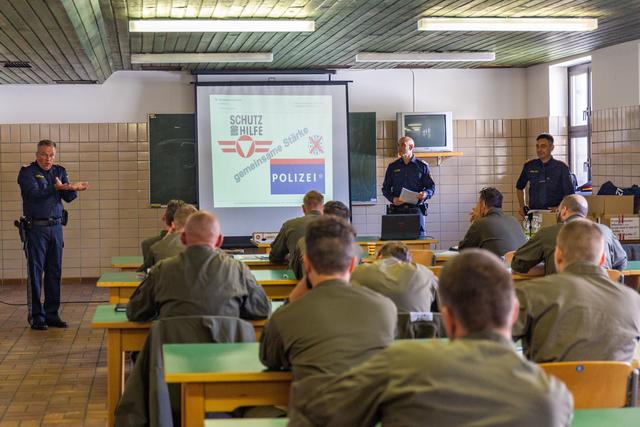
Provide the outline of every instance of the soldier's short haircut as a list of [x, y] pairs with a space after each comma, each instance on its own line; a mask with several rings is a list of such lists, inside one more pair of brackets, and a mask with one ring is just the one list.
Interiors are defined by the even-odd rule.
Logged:
[[40, 140], [37, 145], [38, 148], [43, 147], [43, 146], [56, 148], [56, 144], [55, 142], [48, 139], [42, 139], [44, 140]]
[[304, 195], [303, 202], [304, 206], [311, 208], [321, 208], [324, 202], [324, 197], [319, 191], [311, 190]]
[[598, 264], [604, 251], [604, 237], [602, 232], [596, 223], [586, 219], [576, 219], [562, 226], [557, 236], [557, 247], [561, 249], [566, 266], [581, 261]]
[[307, 226], [305, 237], [306, 255], [314, 270], [320, 274], [338, 274], [346, 272], [350, 266], [351, 260], [354, 255], [355, 232], [350, 223], [343, 219], [332, 215], [327, 216], [323, 215], [311, 221]]
[[442, 305], [446, 306], [461, 323], [469, 333], [480, 332], [509, 326], [515, 296], [511, 275], [503, 265], [500, 259], [490, 252], [480, 249], [467, 249], [444, 265], [439, 282], [439, 294]]
[[182, 230], [186, 224], [187, 220], [192, 213], [198, 212], [197, 208], [190, 204], [185, 204], [180, 206], [175, 213], [174, 218], [174, 222], [178, 230]]
[[503, 196], [501, 192], [497, 189], [492, 187], [487, 187], [482, 189], [479, 193], [479, 197], [481, 201], [483, 201], [485, 205], [489, 208], [502, 208]]
[[348, 220], [350, 216], [350, 212], [348, 207], [343, 203], [339, 201], [329, 201], [324, 204], [324, 208], [323, 213], [327, 215], [334, 215], [344, 219]]
[[560, 204], [559, 208], [563, 207], [567, 208], [570, 212], [581, 215], [582, 217], [586, 217], [588, 213], [588, 202], [583, 196], [579, 195], [573, 194], [564, 197]]
[[536, 141], [543, 139], [547, 140], [550, 145], [553, 145], [554, 143], [554, 138], [551, 134], [547, 133], [542, 133], [537, 136]]
[[165, 215], [165, 222], [168, 227], [173, 223], [175, 214], [178, 208], [186, 204], [183, 200], [175, 199], [171, 199], [167, 204]]
[[384, 258], [388, 257], [392, 257], [397, 259], [403, 262], [411, 262], [411, 254], [409, 249], [407, 245], [399, 241], [392, 241], [384, 244], [379, 251], [379, 255]]

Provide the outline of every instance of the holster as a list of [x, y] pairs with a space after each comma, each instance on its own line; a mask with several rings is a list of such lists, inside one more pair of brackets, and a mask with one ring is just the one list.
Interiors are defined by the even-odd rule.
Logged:
[[14, 224], [18, 229], [20, 239], [23, 244], [23, 246], [26, 245], [27, 239], [27, 230], [29, 227], [29, 222], [28, 218], [24, 217], [20, 217], [20, 219], [15, 221], [14, 220]]
[[68, 211], [63, 209], [62, 214], [61, 220], [61, 224], [62, 226], [66, 226], [68, 222]]

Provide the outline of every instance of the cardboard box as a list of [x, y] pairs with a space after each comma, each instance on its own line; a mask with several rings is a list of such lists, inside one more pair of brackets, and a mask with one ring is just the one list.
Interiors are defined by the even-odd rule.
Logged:
[[606, 215], [602, 216], [602, 223], [610, 228], [620, 241], [629, 240], [636, 240], [640, 239], [640, 215], [636, 214], [625, 214], [623, 215]]
[[601, 217], [604, 215], [614, 215], [627, 214], [632, 215], [634, 212], [634, 196], [597, 195], [595, 196], [587, 196], [585, 197], [589, 205], [588, 216], [593, 217]]

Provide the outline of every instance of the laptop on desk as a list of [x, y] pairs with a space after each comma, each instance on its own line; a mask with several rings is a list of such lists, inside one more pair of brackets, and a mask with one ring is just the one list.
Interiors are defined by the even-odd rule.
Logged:
[[420, 221], [419, 214], [396, 214], [392, 215], [382, 215], [381, 240], [415, 240], [419, 238], [420, 234]]

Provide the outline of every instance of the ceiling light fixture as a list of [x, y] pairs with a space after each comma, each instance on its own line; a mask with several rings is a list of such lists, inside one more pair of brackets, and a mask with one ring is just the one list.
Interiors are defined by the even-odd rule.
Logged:
[[418, 20], [418, 31], [532, 31], [547, 32], [552, 31], [556, 32], [591, 31], [598, 28], [598, 20], [591, 18], [522, 18], [518, 17], [508, 18], [485, 18], [481, 17], [477, 18], [473, 17], [466, 18], [442, 17], [429, 17]]
[[158, 20], [147, 19], [143, 20], [133, 20], [129, 21], [129, 31], [132, 32], [311, 32], [315, 30], [315, 22], [307, 20], [216, 20], [198, 19], [192, 20], [184, 19]]
[[484, 62], [495, 61], [495, 52], [442, 52], [406, 53], [388, 53], [362, 52], [356, 55], [356, 62], [446, 62], [473, 62], [477, 61]]
[[265, 53], [179, 53], [157, 54], [131, 54], [131, 63], [136, 64], [150, 64], [173, 63], [223, 63], [234, 62], [238, 63], [269, 62], [273, 62], [273, 53], [269, 52]]

